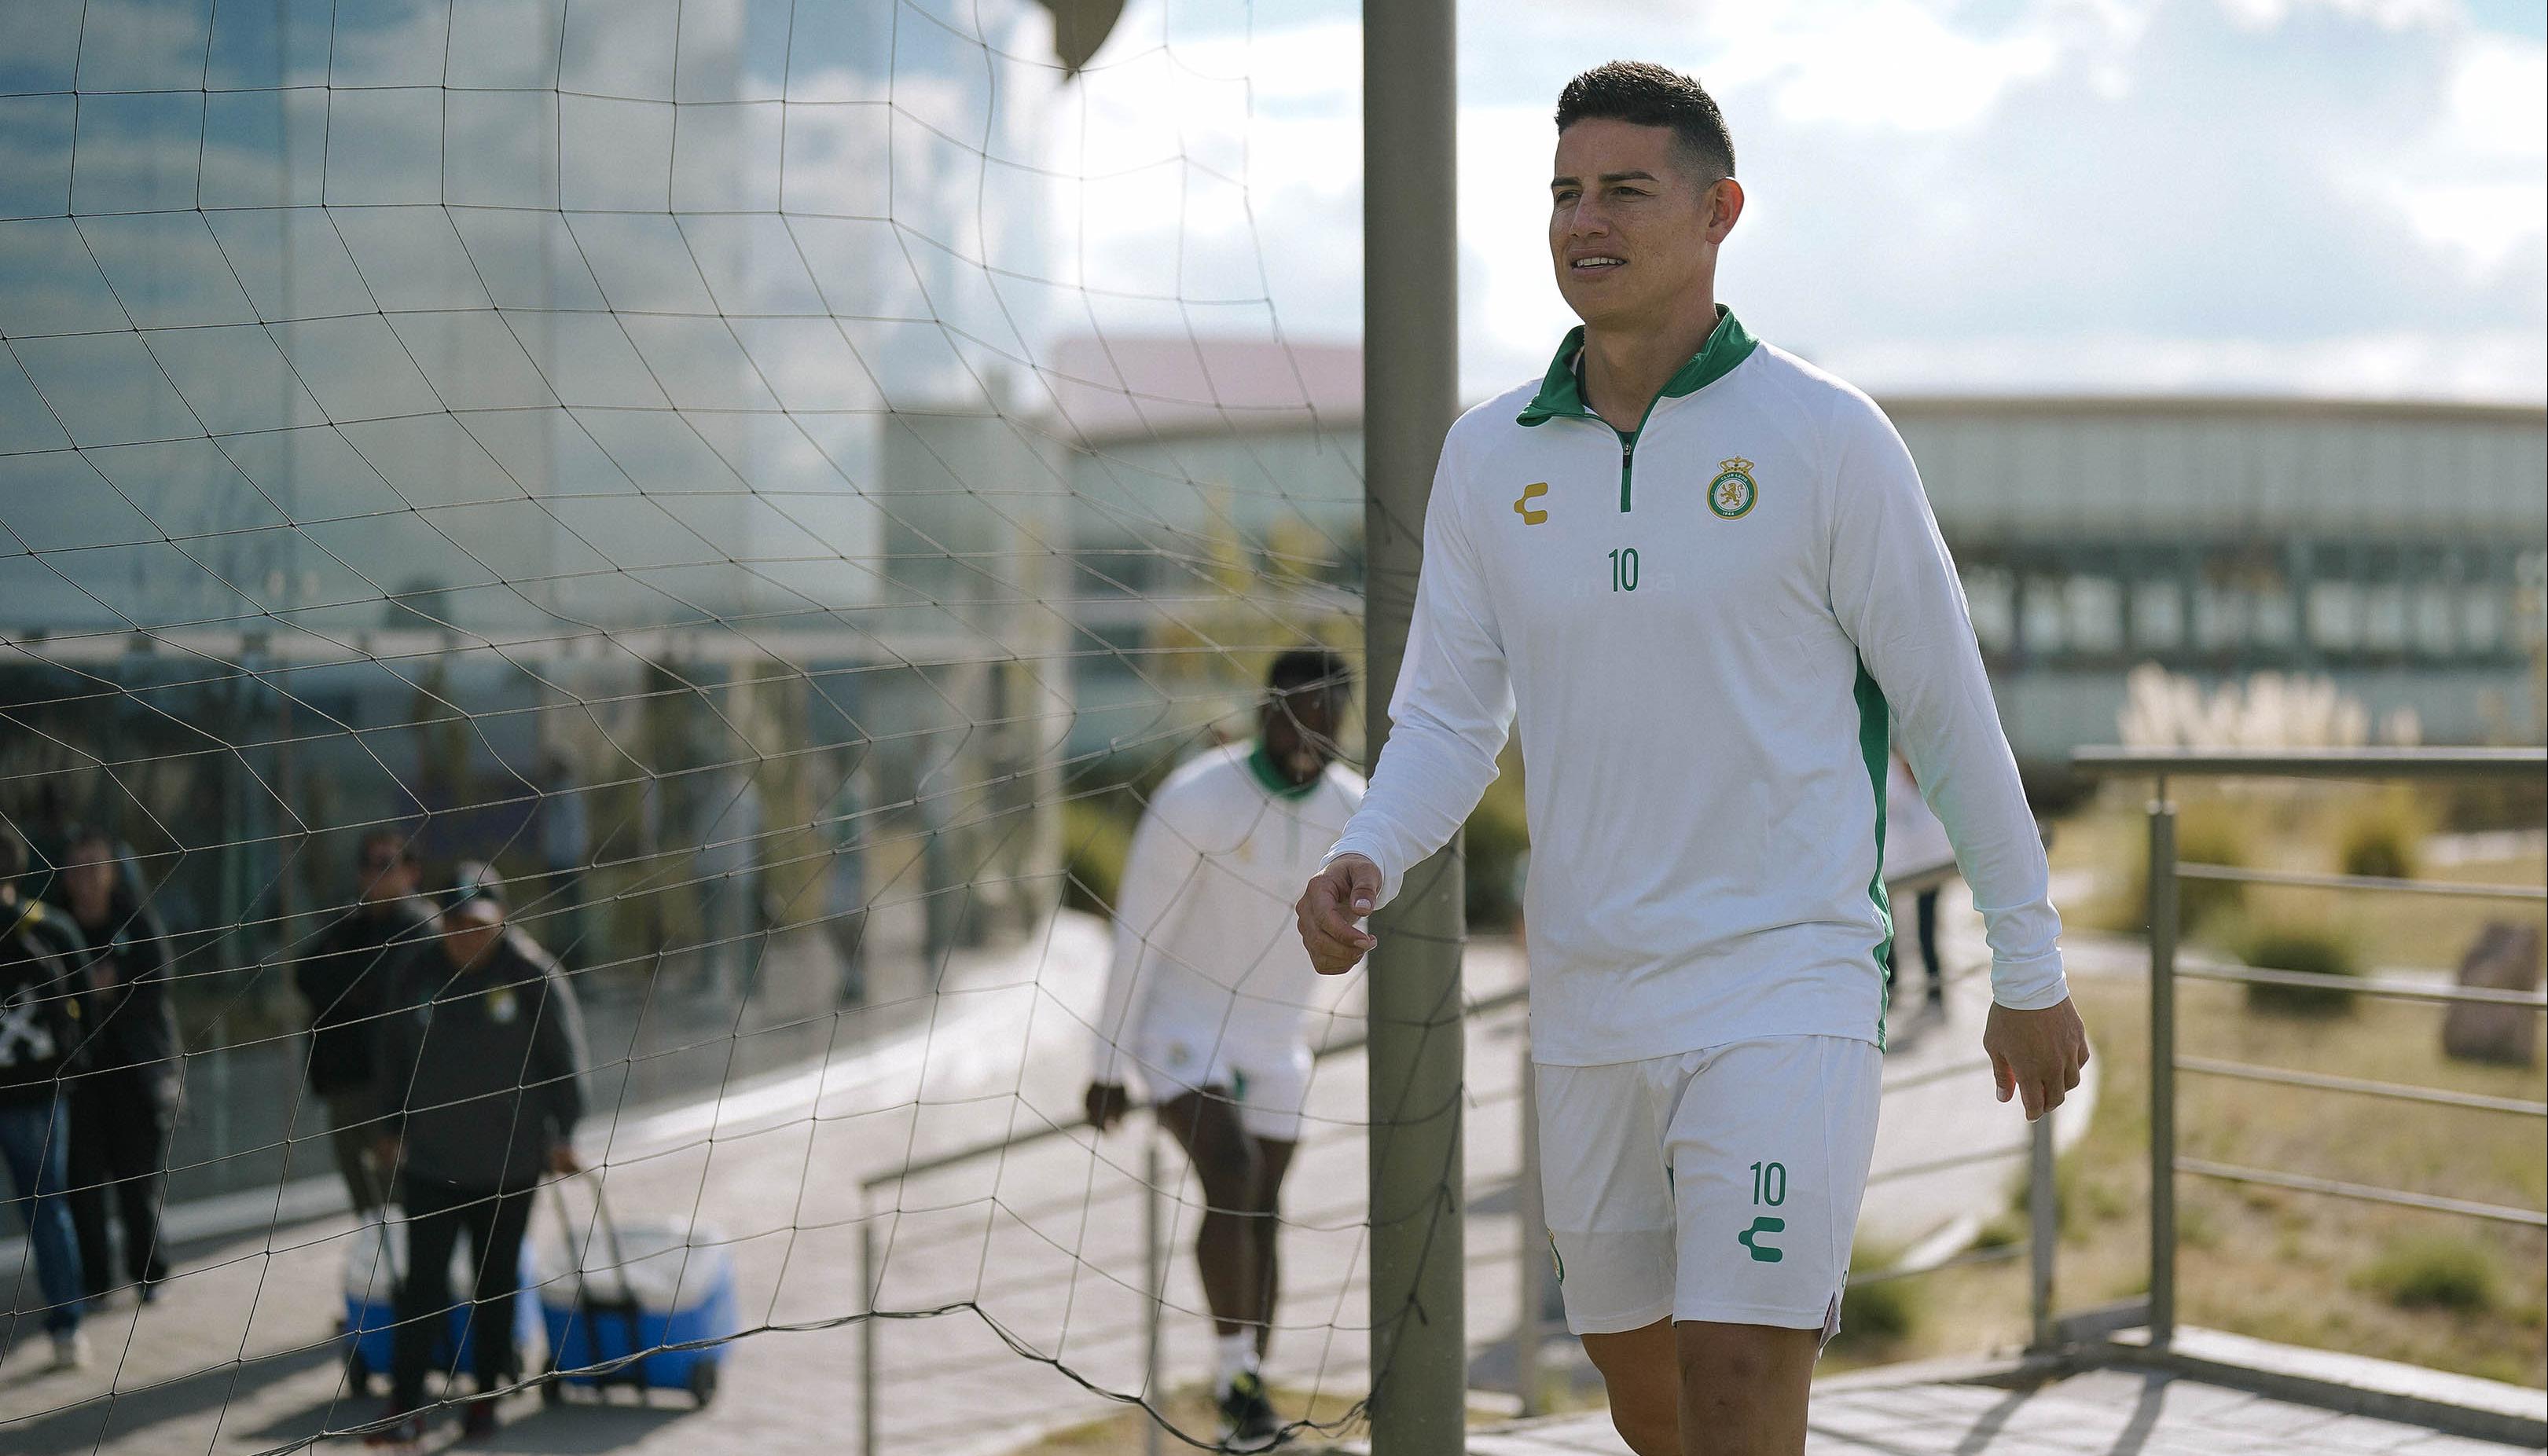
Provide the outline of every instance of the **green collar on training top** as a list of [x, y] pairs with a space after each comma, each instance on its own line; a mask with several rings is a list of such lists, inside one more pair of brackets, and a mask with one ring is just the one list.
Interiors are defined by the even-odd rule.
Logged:
[[[1657, 398], [1680, 398], [1693, 393], [1720, 378], [1742, 363], [1758, 344], [1727, 307], [1717, 305], [1718, 322], [1698, 352], [1683, 365], [1666, 384]], [[1566, 334], [1536, 396], [1515, 419], [1523, 426], [1534, 426], [1552, 417], [1597, 418], [1585, 403], [1582, 381], [1576, 369], [1587, 331], [1581, 323]]]
[[1295, 783], [1277, 767], [1260, 738], [1253, 744], [1247, 759], [1248, 766], [1259, 784], [1270, 793], [1286, 798], [1298, 798], [1306, 796], [1318, 786], [1320, 776], [1303, 783]]

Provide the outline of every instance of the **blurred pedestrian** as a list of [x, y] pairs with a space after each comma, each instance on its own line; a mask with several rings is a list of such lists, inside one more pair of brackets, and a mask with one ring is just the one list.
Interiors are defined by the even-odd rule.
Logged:
[[543, 939], [555, 948], [559, 961], [590, 964], [590, 953], [584, 948], [583, 875], [589, 846], [589, 815], [585, 796], [575, 785], [572, 767], [562, 754], [551, 753], [540, 766], [538, 842], [546, 873], [547, 932]]
[[67, 1123], [60, 1088], [80, 1035], [79, 1000], [72, 987], [72, 968], [55, 916], [32, 896], [21, 896], [20, 880], [28, 871], [27, 848], [13, 828], [0, 823], [0, 1166], [6, 1166], [11, 1191], [10, 1206], [26, 1229], [44, 1305], [43, 1321], [52, 1343], [52, 1370], [76, 1369], [89, 1362], [89, 1345], [80, 1327], [85, 1291], [76, 1234], [63, 1193], [67, 1185]]
[[[1944, 878], [1955, 870], [1956, 860], [1945, 826], [1929, 806], [1904, 755], [1897, 747], [1890, 756], [1886, 793], [1885, 841], [1882, 848], [1883, 871], [1886, 880], [1914, 883], [1916, 942], [1927, 971], [1925, 1005], [1931, 1013], [1945, 1014], [1945, 970], [1937, 943], [1938, 906]], [[1897, 934], [1889, 945], [1895, 994], [1906, 994]]]
[[63, 896], [87, 949], [77, 966], [85, 1031], [71, 1087], [68, 1118], [70, 1205], [89, 1296], [96, 1300], [118, 1285], [110, 1226], [121, 1226], [123, 1279], [148, 1304], [167, 1271], [157, 1240], [167, 1155], [182, 1087], [177, 1027], [168, 991], [173, 966], [164, 928], [135, 890], [116, 842], [99, 831], [83, 831], [71, 837], [62, 873]]
[[382, 1021], [383, 1132], [379, 1155], [395, 1172], [396, 1199], [406, 1213], [407, 1272], [397, 1292], [391, 1413], [398, 1421], [366, 1438], [374, 1445], [407, 1445], [422, 1438], [423, 1380], [452, 1304], [449, 1259], [464, 1232], [477, 1268], [469, 1317], [476, 1393], [464, 1410], [464, 1436], [484, 1436], [497, 1425], [495, 1391], [519, 1373], [512, 1337], [519, 1260], [534, 1192], [544, 1175], [580, 1171], [570, 1138], [584, 1107], [579, 1081], [585, 1053], [574, 993], [562, 970], [526, 936], [509, 932], [500, 882], [482, 866], [463, 880], [433, 939], [410, 950], [401, 981], [411, 1001]]
[[312, 1011], [308, 1074], [311, 1090], [326, 1103], [335, 1157], [353, 1208], [365, 1216], [379, 1212], [387, 1201], [387, 1170], [372, 1163], [373, 1121], [378, 1115], [378, 1079], [374, 1048], [380, 1019], [394, 1002], [392, 983], [402, 950], [429, 935], [433, 910], [417, 893], [417, 868], [404, 835], [383, 829], [365, 835], [358, 848], [356, 904], [323, 931], [314, 948], [295, 965], [294, 982]]

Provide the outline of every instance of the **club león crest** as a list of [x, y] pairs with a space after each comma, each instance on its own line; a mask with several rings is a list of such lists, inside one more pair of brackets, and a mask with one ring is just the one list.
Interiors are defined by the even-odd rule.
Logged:
[[1711, 480], [1707, 488], [1707, 503], [1712, 512], [1724, 519], [1738, 519], [1749, 512], [1757, 500], [1758, 487], [1751, 473], [1754, 463], [1739, 456], [1720, 461], [1720, 473]]

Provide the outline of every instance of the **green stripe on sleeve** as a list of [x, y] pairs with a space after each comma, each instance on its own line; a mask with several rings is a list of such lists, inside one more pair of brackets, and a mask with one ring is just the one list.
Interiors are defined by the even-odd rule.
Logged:
[[1885, 1016], [1888, 1011], [1892, 976], [1893, 930], [1883, 873], [1883, 854], [1886, 818], [1887, 762], [1890, 745], [1889, 708], [1877, 683], [1860, 659], [1854, 691], [1859, 717], [1859, 741], [1871, 788], [1876, 868], [1869, 881], [1868, 894], [1885, 934], [1873, 951], [1881, 982], [1876, 1042], [1880, 1049], [1885, 1043]]

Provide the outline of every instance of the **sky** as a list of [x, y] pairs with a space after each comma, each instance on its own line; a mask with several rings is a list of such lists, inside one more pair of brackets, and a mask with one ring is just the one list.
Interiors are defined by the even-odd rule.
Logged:
[[[1474, 399], [1540, 372], [1571, 318], [1554, 288], [1544, 236], [1554, 96], [1572, 73], [1613, 57], [1653, 59], [1698, 75], [1728, 116], [1749, 207], [1720, 264], [1719, 295], [1758, 333], [1879, 393], [2191, 392], [2542, 403], [2548, 392], [2548, 51], [2539, 4], [2509, 0], [1804, 0], [1786, 4], [1647, 0], [1463, 0], [1460, 25], [1459, 202], [1463, 394]], [[1133, 2], [1055, 128], [1060, 170], [1099, 180], [1069, 192], [1064, 252], [1091, 290], [1175, 300], [1185, 327], [1347, 340], [1360, 332], [1360, 44], [1355, 5]]]

